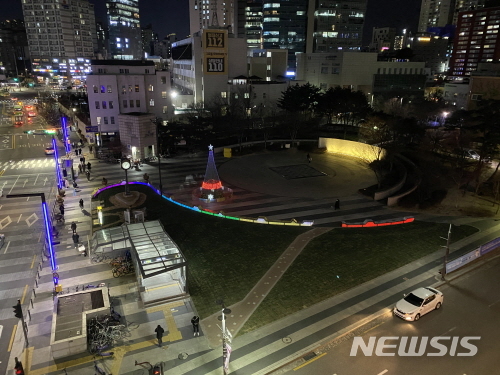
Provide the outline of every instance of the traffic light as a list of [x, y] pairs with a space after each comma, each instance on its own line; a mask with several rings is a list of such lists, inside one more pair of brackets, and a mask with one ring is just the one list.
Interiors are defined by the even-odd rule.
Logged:
[[18, 375], [24, 375], [24, 370], [22, 364], [18, 359], [19, 358], [15, 357], [15, 374]]
[[15, 317], [20, 319], [24, 316], [23, 315], [21, 304], [19, 300], [17, 304], [13, 306], [14, 310]]

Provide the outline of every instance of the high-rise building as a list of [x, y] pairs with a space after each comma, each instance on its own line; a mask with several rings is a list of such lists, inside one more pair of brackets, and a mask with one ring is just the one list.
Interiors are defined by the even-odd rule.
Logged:
[[332, 0], [312, 1], [309, 2], [308, 16], [307, 47], [307, 52], [331, 52], [337, 50], [346, 50], [354, 51], [361, 50], [363, 29], [367, 5], [367, 0]]
[[152, 25], [153, 24], [149, 24], [146, 26], [141, 28], [142, 40], [142, 45], [144, 54], [148, 56], [158, 55], [158, 53], [155, 49], [155, 44], [159, 41], [158, 38], [158, 34], [154, 32]]
[[418, 32], [428, 32], [429, 28], [444, 27], [451, 24], [456, 25], [458, 21], [458, 13], [462, 11], [471, 10], [476, 10], [484, 7], [488, 0], [422, 0], [418, 29]]
[[40, 77], [49, 75], [54, 79], [61, 81], [82, 80], [89, 71], [90, 59], [94, 57], [94, 52], [97, 45], [94, 6], [86, 0], [23, 0], [22, 4], [27, 35], [34, 73]]
[[203, 29], [211, 27], [223, 28], [227, 29], [230, 34], [237, 34], [238, 30], [237, 20], [236, 22], [237, 14], [236, 7], [247, 0], [189, 0], [190, 31], [191, 35]]
[[251, 51], [254, 49], [262, 49], [262, 14], [263, 16], [262, 7], [262, 0], [246, 0], [245, 12], [244, 33], [240, 34], [246, 36], [249, 55], [251, 55]]
[[141, 33], [138, 0], [108, 0], [106, 4], [109, 29], [109, 46], [110, 54], [112, 59], [127, 60], [143, 59], [142, 42], [142, 37]]
[[20, 20], [7, 20], [0, 23], [0, 74], [6, 74], [13, 76], [25, 75], [30, 69], [30, 61], [27, 38], [24, 22]]
[[106, 28], [103, 23], [104, 22], [98, 21], [96, 23], [97, 40], [97, 44], [96, 57], [99, 59], [108, 59], [108, 52], [109, 54], [108, 47], [109, 49], [108, 42], [109, 38], [107, 26]]
[[458, 21], [453, 51], [450, 61], [450, 67], [449, 72], [451, 76], [459, 77], [470, 76], [472, 72], [476, 71], [479, 63], [500, 62], [500, 39], [499, 35], [500, 27], [500, 7], [494, 7], [460, 12], [458, 15]]
[[300, 0], [263, 0], [263, 49], [288, 49], [288, 70], [295, 70], [295, 64], [296, 60], [295, 55], [298, 52], [305, 52], [306, 48], [307, 16], [308, 5], [306, 1]]

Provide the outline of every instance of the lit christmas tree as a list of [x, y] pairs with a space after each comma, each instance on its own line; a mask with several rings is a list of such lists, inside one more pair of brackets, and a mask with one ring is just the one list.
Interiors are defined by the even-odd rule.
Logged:
[[201, 187], [197, 189], [196, 196], [201, 200], [207, 202], [219, 202], [231, 198], [232, 194], [232, 190], [230, 189], [224, 188], [218, 174], [217, 169], [214, 158], [213, 149], [213, 145], [208, 145], [209, 151], [207, 166], [205, 173], [204, 180]]

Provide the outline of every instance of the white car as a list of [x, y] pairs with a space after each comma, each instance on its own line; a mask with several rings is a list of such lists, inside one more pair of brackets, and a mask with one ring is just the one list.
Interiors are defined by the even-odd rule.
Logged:
[[422, 316], [433, 310], [438, 310], [442, 305], [444, 296], [441, 291], [431, 287], [421, 287], [404, 296], [404, 298], [397, 302], [393, 310], [394, 315], [408, 321], [417, 321]]

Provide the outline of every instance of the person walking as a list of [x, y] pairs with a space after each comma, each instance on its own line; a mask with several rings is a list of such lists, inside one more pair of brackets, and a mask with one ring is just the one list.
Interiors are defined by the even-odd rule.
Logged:
[[78, 248], [79, 240], [79, 235], [76, 233], [75, 232], [72, 236], [73, 242], [75, 246], [75, 248]]
[[85, 164], [85, 160], [86, 160], [84, 156], [83, 155], [81, 159], [83, 164]]
[[158, 346], [161, 347], [162, 345], [162, 339], [164, 331], [164, 329], [160, 326], [162, 325], [158, 325], [155, 330], [157, 339], [158, 339]]
[[87, 180], [90, 181], [90, 172], [88, 169], [86, 172]]
[[60, 211], [60, 213], [63, 217], [65, 213], [65, 210], [64, 205], [60, 205], [59, 207]]
[[191, 321], [193, 328], [193, 336], [199, 335], [199, 316], [194, 315]]
[[87, 170], [90, 171], [91, 171], [91, 164], [89, 161], [87, 164]]
[[86, 164], [84, 163], [81, 164], [83, 172], [87, 171], [86, 170]]
[[143, 176], [143, 180], [144, 179], [146, 183], [149, 183], [149, 176], [146, 172]]
[[105, 186], [107, 186], [108, 181], [107, 180], [107, 179], [103, 177], [102, 181], [102, 185]]
[[82, 211], [84, 207], [84, 202], [82, 198], [81, 198], [79, 202], [79, 205], [80, 207]]
[[82, 173], [82, 164], [80, 164], [78, 165], [79, 173]]
[[334, 206], [335, 211], [336, 210], [339, 210], [340, 208], [340, 203], [339, 199], [336, 199]]
[[311, 163], [312, 159], [309, 153], [308, 153], [306, 157], [307, 157], [308, 163]]
[[74, 221], [73, 223], [72, 221], [71, 228], [73, 232], [73, 234], [76, 233], [77, 225]]
[[83, 164], [84, 160], [83, 162], [83, 156], [81, 156], [79, 160], [80, 160], [80, 164]]

